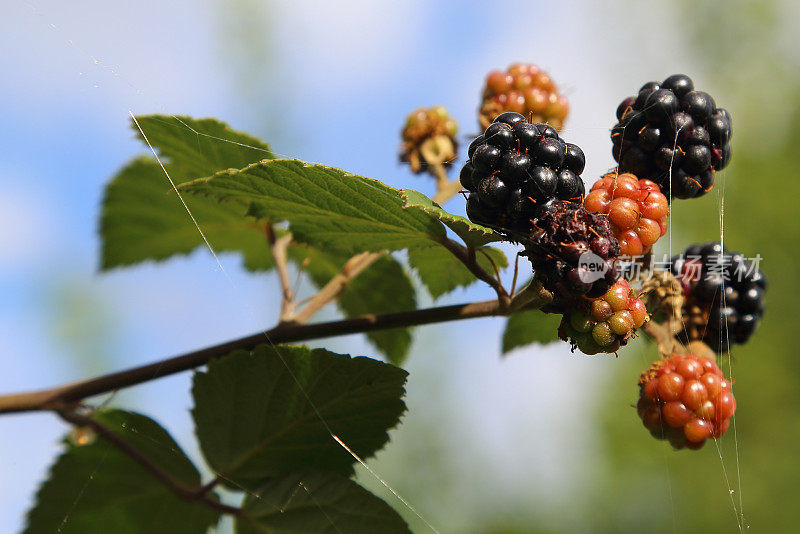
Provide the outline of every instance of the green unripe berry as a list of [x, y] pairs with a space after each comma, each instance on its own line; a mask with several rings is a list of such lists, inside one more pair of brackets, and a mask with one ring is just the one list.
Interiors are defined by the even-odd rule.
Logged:
[[594, 326], [592, 330], [592, 336], [595, 342], [601, 346], [605, 347], [611, 344], [614, 340], [614, 334], [611, 329], [610, 325], [606, 322], [601, 322]]

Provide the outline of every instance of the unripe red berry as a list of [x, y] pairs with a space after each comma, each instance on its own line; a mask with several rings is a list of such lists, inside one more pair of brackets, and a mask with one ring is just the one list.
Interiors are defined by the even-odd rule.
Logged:
[[[705, 440], [712, 437], [716, 439], [725, 433], [736, 408], [734, 397], [730, 390], [730, 383], [722, 377], [722, 373], [712, 360], [689, 354], [666, 357], [652, 364], [642, 375], [639, 382], [640, 394], [637, 411], [643, 422], [655, 437], [668, 440], [675, 449], [687, 448], [694, 449], [701, 448]], [[655, 423], [668, 425], [659, 429]]]
[[627, 173], [619, 174], [613, 172], [606, 175], [595, 183], [584, 201], [584, 205], [589, 212], [607, 214], [613, 225], [613, 231], [620, 244], [621, 255], [631, 257], [639, 256], [649, 251], [654, 243], [666, 232], [666, 218], [669, 212], [668, 201], [654, 182], [647, 180], [638, 180], [633, 174]]

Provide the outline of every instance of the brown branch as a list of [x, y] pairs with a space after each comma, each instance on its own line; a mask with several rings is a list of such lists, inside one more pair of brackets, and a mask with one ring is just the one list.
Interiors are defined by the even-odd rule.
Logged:
[[81, 414], [68, 410], [57, 410], [58, 415], [66, 421], [79, 427], [88, 427], [114, 447], [132, 459], [149, 472], [161, 483], [177, 496], [182, 499], [196, 502], [222, 513], [232, 515], [240, 515], [242, 511], [238, 508], [224, 504], [208, 497], [208, 493], [219, 480], [215, 479], [212, 484], [199, 487], [188, 486], [174, 478], [167, 472], [131, 444], [116, 433], [90, 416]]
[[[307, 325], [291, 323], [279, 324], [270, 330], [153, 363], [49, 389], [0, 396], [0, 413], [7, 413], [69, 408], [82, 399], [150, 381], [204, 365], [211, 359], [223, 356], [235, 350], [251, 350], [258, 345], [267, 343], [274, 344], [294, 342], [380, 330], [508, 314], [507, 307], [501, 306], [497, 299], [466, 304], [446, 306], [377, 315], [367, 315], [359, 317]], [[528, 308], [540, 307], [551, 300], [551, 295], [542, 289], [540, 299], [532, 301]]]

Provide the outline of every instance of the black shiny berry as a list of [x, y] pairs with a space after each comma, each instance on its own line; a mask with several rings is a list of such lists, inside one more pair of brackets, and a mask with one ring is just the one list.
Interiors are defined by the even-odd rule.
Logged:
[[483, 133], [474, 139], [470, 144], [467, 152], [469, 160], [472, 158], [477, 147], [485, 143]]
[[478, 184], [477, 193], [480, 200], [488, 206], [492, 208], [501, 208], [507, 201], [511, 192], [505, 181], [495, 176], [490, 176], [485, 178]]
[[516, 124], [525, 121], [525, 116], [519, 113], [513, 112], [505, 112], [498, 115], [492, 122], [499, 123], [504, 123], [512, 127]]
[[489, 145], [494, 146], [500, 149], [509, 149], [514, 147], [515, 139], [511, 127], [507, 124], [501, 122], [491, 123], [484, 133], [485, 140]]
[[530, 169], [529, 181], [526, 184], [526, 190], [528, 194], [538, 200], [544, 201], [555, 196], [558, 188], [558, 177], [555, 171], [548, 167], [540, 166], [535, 166]]
[[675, 198], [694, 198], [704, 195], [714, 187], [713, 171], [724, 169], [731, 160], [730, 140], [732, 133], [730, 114], [722, 108], [717, 108], [713, 98], [706, 92], [695, 90], [692, 80], [684, 74], [676, 74], [666, 78], [662, 83], [649, 82], [642, 87], [636, 96], [624, 99], [617, 110], [617, 124], [612, 128], [611, 135], [613, 147], [612, 154], [619, 164], [618, 171], [631, 173], [642, 179], [652, 180], [665, 191], [670, 191]]
[[675, 74], [667, 78], [662, 82], [661, 87], [672, 91], [679, 98], [695, 88], [691, 78], [683, 74]]
[[500, 148], [488, 144], [484, 144], [477, 147], [472, 157], [471, 161], [475, 169], [484, 173], [490, 173], [498, 168], [501, 159], [502, 153]]
[[467, 162], [460, 172], [459, 179], [462, 186], [469, 191], [476, 191], [479, 180], [475, 180], [476, 174], [475, 170], [471, 162]]
[[467, 215], [474, 222], [488, 226], [518, 242], [535, 228], [536, 219], [564, 203], [574, 206], [580, 205], [585, 191], [580, 174], [585, 164], [585, 156], [579, 147], [564, 142], [553, 127], [547, 124], [529, 123], [521, 114], [509, 112], [501, 115], [479, 136], [471, 143], [468, 152], [471, 158], [463, 167], [460, 176], [463, 186], [469, 191]]
[[566, 148], [564, 142], [559, 139], [547, 138], [543, 138], [537, 145], [531, 154], [536, 164], [540, 165], [544, 165], [555, 169], [560, 167], [564, 160]]
[[681, 336], [688, 340], [701, 339], [717, 351], [726, 351], [730, 343], [745, 343], [756, 330], [764, 311], [765, 279], [763, 273], [742, 254], [729, 251], [716, 241], [688, 247], [680, 258], [673, 259], [672, 271], [675, 276], [687, 276], [690, 268], [695, 278], [683, 280], [685, 299], [684, 311], [684, 328]]
[[525, 181], [529, 175], [529, 169], [531, 165], [531, 157], [525, 153], [521, 153], [514, 151], [504, 153], [502, 160], [500, 169], [502, 173], [504, 181], [511, 186], [515, 186]]
[[583, 171], [585, 167], [585, 155], [581, 148], [574, 144], [570, 143], [566, 143], [566, 150], [563, 163], [565, 167], [572, 171], [575, 174], [580, 175]]
[[685, 95], [681, 100], [681, 108], [688, 113], [697, 121], [701, 123], [706, 123], [706, 122], [714, 110], [715, 106], [714, 100], [708, 93], [701, 91], [691, 91]]
[[514, 125], [513, 131], [516, 139], [519, 145], [519, 150], [527, 152], [532, 152], [542, 138], [541, 131], [537, 125], [526, 122], [520, 122]]
[[679, 101], [675, 94], [668, 90], [664, 89], [658, 89], [649, 95], [645, 103], [644, 112], [647, 119], [653, 122], [660, 123], [666, 120], [676, 112], [678, 108]]

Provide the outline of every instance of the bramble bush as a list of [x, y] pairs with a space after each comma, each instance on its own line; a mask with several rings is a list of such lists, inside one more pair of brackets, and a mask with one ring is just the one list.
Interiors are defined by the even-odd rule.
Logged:
[[[656, 270], [646, 252], [665, 231], [669, 200], [699, 196], [713, 187], [714, 172], [729, 162], [730, 116], [681, 74], [646, 84], [637, 96], [622, 101], [611, 136], [619, 164], [584, 200], [583, 151], [559, 137], [569, 106], [547, 74], [532, 65], [518, 64], [489, 74], [478, 111], [482, 134], [466, 143], [468, 160], [451, 179], [459, 148], [455, 122], [442, 106], [414, 110], [402, 128], [400, 158], [415, 173], [431, 175], [437, 187], [433, 198], [331, 167], [276, 157], [268, 145], [217, 120], [165, 115], [132, 116], [132, 127], [150, 153], [128, 162], [106, 186], [100, 219], [103, 270], [161, 261], [202, 248], [241, 253], [243, 269], [260, 273], [274, 271], [282, 289], [279, 322], [267, 331], [149, 364], [49, 389], [0, 397], [0, 413], [53, 411], [73, 426], [28, 516], [25, 532], [107, 532], [124, 527], [125, 532], [205, 532], [224, 515], [233, 516], [235, 532], [409, 532], [398, 512], [352, 480], [354, 467], [385, 446], [406, 409], [404, 361], [412, 341], [411, 329], [418, 325], [489, 316], [508, 316], [501, 350], [563, 339], [586, 354], [615, 353], [640, 332], [655, 340], [661, 358], [642, 374], [639, 413], [648, 431], [678, 447], [696, 448], [725, 432], [736, 403], [715, 362], [715, 350], [727, 350], [727, 329], [737, 332], [731, 342], [746, 342], [763, 312], [764, 275], [749, 275], [745, 285], [727, 284], [718, 267], [723, 262], [731, 275], [749, 265], [717, 244], [697, 248], [697, 259], [678, 258], [667, 270]], [[206, 468], [196, 467], [164, 428], [144, 414], [90, 405], [90, 398], [193, 368], [193, 423]], [[412, 270], [433, 299], [482, 281], [493, 293], [491, 300], [418, 309]], [[304, 347], [302, 341], [362, 332], [386, 361]], [[291, 270], [304, 274], [318, 289], [310, 298], [297, 299], [290, 278]], [[716, 275], [699, 282], [681, 278], [692, 260]], [[319, 310], [335, 303], [344, 318], [327, 322], [310, 321]], [[468, 219], [443, 210], [443, 203], [466, 196]], [[522, 248], [510, 261], [496, 243], [515, 242]], [[713, 328], [682, 329], [684, 315], [690, 311], [697, 326], [714, 322]], [[511, 284], [503, 284], [499, 273], [514, 264]], [[220, 487], [240, 497], [237, 503], [219, 498]], [[640, 268], [625, 280], [624, 261]], [[586, 262], [600, 258], [599, 275]], [[214, 473], [203, 481], [201, 471]]]

